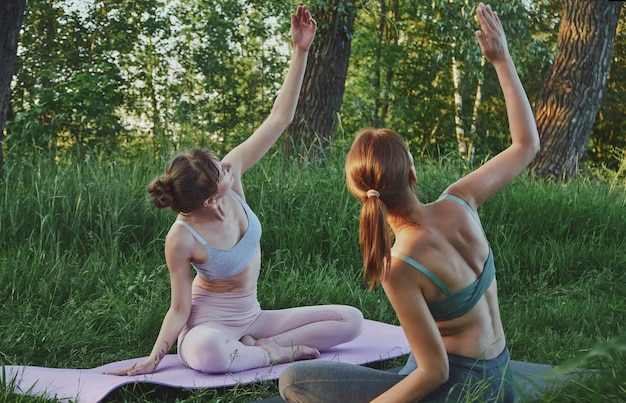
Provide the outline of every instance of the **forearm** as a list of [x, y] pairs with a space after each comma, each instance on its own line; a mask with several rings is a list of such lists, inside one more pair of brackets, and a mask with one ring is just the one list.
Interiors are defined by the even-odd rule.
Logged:
[[372, 403], [405, 402], [416, 402], [421, 400], [443, 383], [445, 382], [445, 376], [437, 377], [418, 368], [401, 381], [385, 392], [373, 400]]
[[283, 84], [274, 103], [270, 116], [271, 118], [278, 119], [286, 127], [293, 119], [295, 113], [308, 59], [308, 51], [300, 50], [297, 46], [293, 52], [292, 59]]
[[188, 316], [170, 309], [165, 316], [158, 336], [153, 347], [149, 357], [155, 370], [159, 364], [177, 340], [177, 338], [187, 322]]
[[513, 61], [508, 57], [494, 64], [504, 96], [511, 135], [512, 142], [521, 144], [535, 151], [539, 149], [539, 139], [533, 113], [529, 101], [515, 67]]

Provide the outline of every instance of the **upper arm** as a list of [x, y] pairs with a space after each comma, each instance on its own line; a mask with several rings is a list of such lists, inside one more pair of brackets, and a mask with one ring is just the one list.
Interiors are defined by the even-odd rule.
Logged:
[[[435, 367], [440, 367], [442, 362], [447, 362], [446, 350], [436, 324], [429, 310], [423, 294], [416, 281], [417, 273], [414, 269], [393, 267], [394, 263], [392, 263], [392, 269], [388, 277], [383, 284], [384, 290], [396, 313], [417, 361], [422, 368]], [[397, 265], [405, 265], [405, 263], [398, 262]]]
[[234, 178], [232, 189], [241, 197], [245, 200], [245, 196], [241, 179], [243, 174], [260, 160], [268, 151], [285, 129], [289, 122], [282, 122], [275, 114], [271, 114], [253, 134], [243, 142], [230, 151], [222, 160], [232, 164], [231, 168]]
[[418, 369], [414, 371], [402, 381], [379, 398], [383, 401], [410, 401], [419, 400], [432, 391], [446, 380], [448, 375], [448, 359], [444, 343], [417, 281], [418, 274], [413, 270], [405, 267], [401, 270], [393, 265], [403, 265], [399, 262], [392, 263], [392, 268], [388, 277], [383, 283], [384, 290], [397, 315], [418, 365]]
[[232, 164], [235, 172], [241, 175], [253, 166], [265, 155], [287, 127], [291, 120], [286, 118], [282, 119], [280, 113], [272, 113], [257, 129], [252, 135], [236, 147], [225, 156], [223, 160]]
[[191, 312], [191, 290], [192, 276], [190, 268], [191, 256], [191, 246], [184, 239], [174, 232], [171, 229], [166, 238], [165, 245], [165, 255], [170, 277], [171, 297], [171, 309], [188, 314]]
[[459, 196], [475, 209], [476, 209], [488, 199], [499, 191], [506, 185], [515, 179], [528, 165], [534, 157], [538, 149], [538, 144], [534, 145], [519, 144], [515, 143], [491, 159], [474, 171], [449, 186], [444, 192]]

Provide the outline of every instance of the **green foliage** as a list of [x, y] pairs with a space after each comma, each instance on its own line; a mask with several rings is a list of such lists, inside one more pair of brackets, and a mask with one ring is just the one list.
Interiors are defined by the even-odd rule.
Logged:
[[[126, 162], [92, 158], [76, 164], [56, 163], [49, 158], [5, 166], [6, 181], [0, 183], [0, 285], [2, 336], [0, 343], [0, 363], [60, 367], [94, 367], [113, 361], [146, 355], [151, 348], [169, 303], [169, 282], [163, 255], [163, 239], [175, 215], [169, 211], [157, 211], [147, 203], [145, 185], [160, 172], [165, 161], [146, 156]], [[626, 187], [623, 180], [582, 179], [576, 182], [558, 184], [521, 177], [486, 204], [479, 212], [495, 254], [503, 321], [513, 359], [599, 369], [602, 376], [554, 391], [546, 399], [553, 401], [613, 401], [625, 399], [624, 314], [626, 248], [623, 230], [626, 220]], [[281, 152], [267, 157], [244, 177], [247, 198], [263, 223], [263, 267], [259, 281], [259, 296], [262, 306], [269, 309], [305, 304], [344, 303], [360, 307], [366, 318], [397, 324], [397, 319], [381, 288], [369, 292], [361, 280], [362, 268], [357, 241], [359, 205], [346, 192], [343, 173], [344, 146], [337, 146], [324, 162], [280, 158]], [[130, 385], [116, 392], [111, 401], [247, 401], [278, 394], [274, 384], [240, 386], [230, 391], [176, 391]], [[465, 172], [449, 160], [426, 161], [417, 167], [421, 199], [433, 201], [450, 182]], [[0, 385], [0, 401], [43, 401], [12, 395], [7, 385]]]
[[[370, 1], [359, 14], [355, 30], [347, 88], [342, 109], [342, 122], [346, 131], [354, 133], [364, 126], [389, 127], [403, 134], [417, 151], [416, 154], [442, 156], [456, 151], [454, 90], [452, 78], [452, 58], [456, 60], [461, 71], [459, 94], [462, 99], [461, 117], [463, 129], [477, 149], [475, 157], [480, 160], [501, 150], [508, 144], [508, 123], [497, 78], [491, 65], [482, 66], [480, 49], [474, 37], [474, 31], [479, 27], [475, 17], [475, 3], [457, 0], [414, 4], [410, 2]], [[545, 24], [546, 19], [537, 17], [545, 10], [537, 8], [526, 9], [522, 2], [507, 0], [489, 2], [497, 10], [505, 28], [511, 52], [530, 97], [537, 95], [542, 83], [537, 71], [548, 67], [554, 50], [548, 40], [556, 39], [541, 33], [553, 31], [554, 25], [538, 26], [538, 20]], [[476, 117], [472, 115], [478, 87], [483, 94]]]
[[8, 120], [6, 141], [9, 149], [20, 155], [54, 151], [75, 150], [74, 158], [81, 159], [89, 155], [109, 155], [113, 152], [130, 154], [148, 151], [158, 156], [170, 149], [173, 143], [178, 147], [211, 144], [222, 155], [250, 134], [268, 114], [286, 66], [285, 47], [290, 46], [282, 25], [276, 23], [277, 19], [287, 17], [265, 18], [280, 9], [271, 3], [234, 1], [212, 2], [181, 2], [173, 5], [159, 0], [123, 1], [112, 3], [78, 3], [66, 0], [51, 3], [38, 0], [29, 4], [20, 43], [20, 50], [13, 93], [13, 110]]
[[[17, 64], [6, 138], [7, 159], [21, 159], [41, 152], [73, 150], [72, 159], [115, 154], [131, 158], [148, 152], [159, 158], [173, 148], [180, 149], [195, 145], [212, 147], [221, 156], [253, 132], [268, 114], [284, 74], [289, 54], [289, 15], [299, 3], [294, 1], [188, 0], [173, 3], [155, 0], [84, 3], [66, 0], [51, 2], [35, 0], [28, 3]], [[391, 127], [407, 137], [416, 155], [443, 156], [457, 153], [452, 57], [460, 67], [461, 126], [475, 150], [474, 160], [482, 160], [508, 145], [508, 127], [500, 89], [493, 68], [481, 65], [480, 52], [472, 33], [478, 26], [474, 16], [475, 3], [466, 0], [418, 2], [341, 0], [336, 2], [314, 1], [308, 5], [323, 15], [330, 6], [341, 12], [356, 7], [358, 11], [353, 32], [346, 32], [352, 40], [350, 64], [340, 119], [343, 132], [351, 135], [364, 126]], [[556, 49], [556, 38], [560, 16], [560, 3], [550, 0], [527, 2], [495, 0], [490, 3], [498, 12], [507, 32], [510, 49], [532, 104], [538, 95]], [[591, 164], [616, 170], [624, 149], [623, 106], [624, 18], [620, 20], [611, 75], [588, 148]], [[323, 35], [326, 21], [319, 20], [319, 35]], [[474, 110], [479, 88], [482, 96], [478, 108]]]
[[7, 142], [20, 146], [20, 150], [27, 150], [32, 146], [36, 149], [51, 150], [75, 148], [78, 156], [83, 157], [87, 149], [96, 146], [109, 153], [117, 148], [116, 143], [124, 133], [118, 117], [118, 108], [123, 104], [123, 93], [119, 90], [123, 83], [119, 69], [114, 60], [114, 53], [124, 52], [123, 48], [113, 44], [109, 34], [122, 27], [101, 16], [108, 10], [94, 6], [89, 11], [87, 20], [78, 10], [70, 11], [52, 3], [36, 1], [28, 4], [23, 33], [20, 42], [23, 55], [18, 60], [16, 71], [18, 96], [14, 98], [14, 117], [7, 125], [8, 133]]
[[[183, 3], [176, 11], [181, 27], [179, 60], [183, 69], [178, 77], [182, 85], [175, 88], [175, 93], [182, 101], [176, 107], [176, 121], [184, 123], [182, 135], [187, 137], [182, 144], [194, 144], [203, 146], [209, 143], [222, 155], [252, 133], [270, 111], [286, 66], [286, 59], [278, 50], [279, 46], [289, 46], [288, 38], [276, 29], [279, 19], [288, 17], [277, 16], [267, 21], [268, 7], [258, 4], [253, 5], [237, 0], [218, 2], [206, 1]], [[281, 43], [271, 43], [272, 39]]]

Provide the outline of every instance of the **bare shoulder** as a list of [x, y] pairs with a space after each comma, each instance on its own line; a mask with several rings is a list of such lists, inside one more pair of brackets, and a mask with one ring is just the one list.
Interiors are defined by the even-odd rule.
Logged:
[[[165, 243], [168, 244], [177, 244], [184, 243], [188, 237], [192, 237], [188, 230], [182, 225], [177, 223], [172, 223], [172, 224], [166, 236]], [[178, 218], [177, 221], [181, 221]]]
[[182, 225], [173, 223], [165, 238], [165, 254], [167, 262], [187, 262], [187, 265], [192, 259], [194, 246], [196, 241], [192, 234]]
[[465, 177], [450, 185], [441, 195], [441, 197], [447, 195], [455, 197], [461, 200], [470, 206], [472, 210], [476, 211], [478, 206], [474, 196], [471, 190], [471, 179], [472, 173]]

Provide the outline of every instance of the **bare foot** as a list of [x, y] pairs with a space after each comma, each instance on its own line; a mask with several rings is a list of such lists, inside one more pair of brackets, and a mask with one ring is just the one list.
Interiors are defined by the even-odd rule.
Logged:
[[269, 339], [260, 339], [256, 341], [256, 345], [262, 348], [267, 352], [271, 362], [274, 363], [281, 363], [318, 358], [320, 354], [317, 349], [309, 347], [303, 345], [284, 347]]
[[253, 337], [249, 335], [244, 335], [239, 341], [243, 344], [247, 346], [256, 346], [256, 341]]

